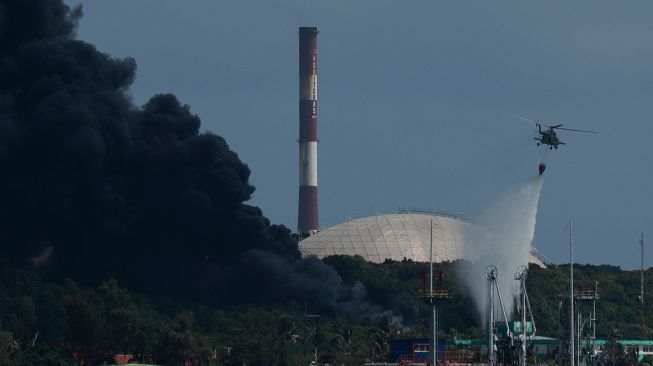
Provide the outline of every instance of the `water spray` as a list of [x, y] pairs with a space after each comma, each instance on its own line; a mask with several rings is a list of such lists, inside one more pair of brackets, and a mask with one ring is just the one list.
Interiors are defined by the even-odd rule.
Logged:
[[513, 270], [521, 265], [528, 265], [535, 228], [537, 209], [544, 176], [538, 175], [532, 179], [502, 197], [489, 207], [477, 222], [481, 229], [466, 234], [465, 258], [469, 259], [472, 263], [471, 270], [467, 270], [462, 273], [462, 277], [476, 300], [478, 311], [484, 322], [486, 321], [487, 297], [487, 288], [480, 279], [489, 265], [494, 265], [499, 269], [498, 276], [498, 284], [500, 291], [504, 296], [506, 312], [512, 313], [515, 301], [514, 297], [519, 291], [519, 286], [511, 275]]

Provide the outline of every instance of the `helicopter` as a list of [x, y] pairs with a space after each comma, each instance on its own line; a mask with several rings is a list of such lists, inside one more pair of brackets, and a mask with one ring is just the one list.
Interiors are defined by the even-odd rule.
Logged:
[[[557, 150], [559, 145], [566, 145], [558, 137], [555, 130], [562, 130], [579, 132], [590, 133], [598, 133], [597, 131], [562, 128], [563, 124], [553, 125], [544, 125], [536, 121], [535, 121], [521, 117], [517, 117], [525, 121], [533, 123], [537, 126], [539, 135], [541, 136], [533, 138], [538, 141], [537, 146], [544, 145], [548, 145], [550, 150], [555, 148]], [[543, 131], [542, 126], [546, 127]]]

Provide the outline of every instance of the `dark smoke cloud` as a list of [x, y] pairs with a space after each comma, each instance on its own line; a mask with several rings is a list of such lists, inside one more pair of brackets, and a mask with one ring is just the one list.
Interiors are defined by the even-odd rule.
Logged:
[[5, 266], [34, 266], [53, 276], [64, 276], [91, 284], [111, 276], [132, 287], [175, 293], [201, 292], [222, 303], [245, 301], [259, 302], [296, 299], [331, 307], [354, 296], [333, 269], [314, 259], [302, 259], [288, 228], [271, 224], [258, 208], [244, 204], [255, 190], [249, 182], [250, 170], [218, 135], [199, 132], [200, 120], [172, 94], [154, 95], [143, 107], [135, 107], [125, 93], [135, 78], [136, 65], [133, 59], [116, 59], [98, 51], [90, 44], [73, 39], [81, 8], [70, 9], [60, 0], [0, 0], [0, 259]]

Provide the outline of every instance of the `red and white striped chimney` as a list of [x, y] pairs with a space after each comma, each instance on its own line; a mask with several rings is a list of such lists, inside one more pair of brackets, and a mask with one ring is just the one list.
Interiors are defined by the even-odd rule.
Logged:
[[318, 141], [317, 134], [317, 37], [318, 31], [317, 27], [299, 27], [299, 34], [299, 193], [298, 216], [298, 232], [301, 237], [305, 237], [315, 233], [319, 230], [318, 217], [317, 168], [317, 145]]

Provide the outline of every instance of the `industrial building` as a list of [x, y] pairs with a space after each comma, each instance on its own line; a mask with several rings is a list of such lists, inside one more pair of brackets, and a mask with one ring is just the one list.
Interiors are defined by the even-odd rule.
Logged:
[[[429, 338], [405, 338], [403, 339], [390, 339], [388, 342], [388, 352], [385, 363], [381, 364], [377, 363], [376, 365], [393, 366], [426, 366], [430, 363], [428, 359], [430, 344]], [[438, 363], [456, 365], [466, 365], [483, 364], [481, 358], [485, 344], [484, 340], [478, 339], [464, 340], [466, 339], [444, 339], [440, 338], [438, 341]], [[536, 346], [534, 349], [538, 358], [543, 359], [553, 343], [554, 339], [542, 337], [538, 337], [542, 339], [534, 342]], [[539, 344], [545, 348], [537, 348]], [[374, 364], [367, 364], [367, 366], [371, 366]]]
[[[446, 339], [438, 339], [438, 358], [439, 362], [458, 365], [483, 364], [482, 356], [486, 351], [484, 339]], [[424, 366], [428, 364], [428, 354], [430, 343], [429, 338], [406, 338], [402, 339], [391, 339], [388, 343], [389, 351], [386, 360], [382, 365], [389, 366], [405, 366], [409, 365]], [[536, 362], [543, 362], [555, 350], [557, 341], [555, 338], [536, 336], [529, 341], [533, 346], [532, 351]], [[624, 347], [627, 352], [632, 352], [637, 355], [637, 359], [641, 362], [646, 356], [653, 355], [653, 340], [617, 340], [616, 342]], [[595, 340], [600, 347], [597, 351], [599, 355], [606, 351], [608, 340]]]

